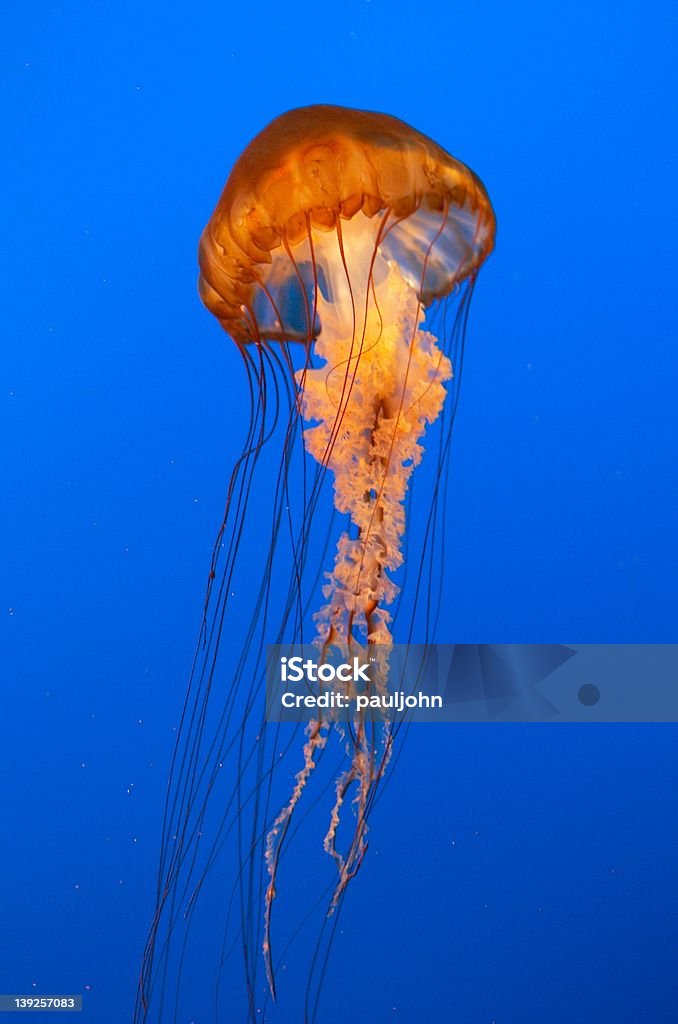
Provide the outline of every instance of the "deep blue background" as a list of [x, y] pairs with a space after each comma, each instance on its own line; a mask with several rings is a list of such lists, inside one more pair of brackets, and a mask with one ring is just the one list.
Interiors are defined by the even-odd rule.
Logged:
[[[86, 991], [85, 1020], [105, 1024], [128, 1021], [152, 894], [164, 781], [230, 463], [239, 450], [245, 406], [239, 357], [196, 296], [196, 242], [235, 156], [269, 119], [292, 106], [327, 101], [394, 113], [432, 136], [482, 175], [498, 212], [498, 248], [480, 277], [472, 311], [451, 482], [454, 507], [448, 639], [457, 641], [676, 642], [676, 281], [675, 5], [669, 4], [400, 3], [375, 0], [334, 4], [80, 3], [21, 3], [2, 19], [2, 325], [1, 734], [0, 991]], [[677, 755], [675, 727], [534, 727], [423, 727], [412, 733], [374, 824], [373, 846], [349, 901], [336, 971], [328, 976], [323, 1021], [453, 1021], [462, 1024], [667, 1024], [677, 1019]]]

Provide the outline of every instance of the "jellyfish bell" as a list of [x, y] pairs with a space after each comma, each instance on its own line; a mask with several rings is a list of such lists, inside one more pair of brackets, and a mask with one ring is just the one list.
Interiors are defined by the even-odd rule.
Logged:
[[[238, 861], [232, 897], [239, 904], [249, 1020], [262, 1020], [258, 977], [263, 967], [270, 995], [276, 996], [273, 909], [280, 888], [281, 857], [297, 828], [297, 807], [335, 733], [342, 756], [320, 843], [335, 870], [324, 908], [332, 919], [366, 854], [368, 819], [392, 754], [395, 732], [386, 721], [375, 729], [361, 712], [343, 724], [330, 708], [307, 723], [302, 752], [266, 722], [263, 709], [264, 645], [314, 642], [321, 658], [330, 646], [338, 646], [347, 656], [366, 647], [375, 653], [377, 688], [385, 683], [404, 587], [397, 570], [413, 560], [416, 569], [410, 615], [413, 623], [427, 558], [443, 572], [435, 547], [438, 503], [456, 401], [468, 304], [478, 270], [494, 246], [495, 217], [485, 189], [474, 173], [430, 139], [391, 116], [330, 106], [310, 106], [281, 115], [258, 135], [238, 159], [199, 243], [199, 295], [241, 351], [252, 400], [244, 448], [234, 467], [210, 567], [202, 626], [168, 788], [155, 915], [142, 968], [136, 1020], [147, 1020], [154, 986], [180, 985], [181, 974], [170, 967], [175, 933], [183, 926], [182, 964], [196, 910], [230, 836], [237, 835]], [[406, 505], [428, 427], [448, 417], [439, 437], [418, 561], [408, 553]], [[246, 572], [256, 585], [250, 617], [236, 623], [229, 602], [238, 572]], [[308, 981], [305, 1020], [314, 1020], [322, 985], [316, 946]], [[267, 468], [262, 493], [255, 496], [262, 456], [280, 437], [278, 469]], [[269, 528], [249, 531], [252, 507], [259, 508], [269, 492]], [[224, 634], [242, 636], [242, 645], [228, 665], [218, 652]], [[296, 503], [292, 480], [303, 487]]]
[[493, 247], [495, 220], [483, 183], [468, 168], [427, 137], [393, 116], [320, 105], [290, 111], [269, 124], [249, 145], [235, 165], [200, 241], [200, 291], [202, 300], [236, 342], [312, 340], [319, 325], [308, 316], [313, 307], [312, 285], [318, 282], [327, 300], [340, 305], [344, 314], [364, 296], [370, 274], [384, 269], [369, 267], [373, 253], [382, 261], [394, 260], [424, 306], [476, 272]]

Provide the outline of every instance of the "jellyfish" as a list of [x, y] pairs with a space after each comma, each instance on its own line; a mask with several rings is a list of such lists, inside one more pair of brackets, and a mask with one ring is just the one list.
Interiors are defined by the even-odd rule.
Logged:
[[[323, 901], [321, 933], [309, 971], [303, 1019], [315, 1020], [330, 943], [325, 935], [367, 853], [369, 819], [392, 759], [397, 730], [387, 721], [375, 722], [356, 712], [348, 722], [328, 712], [309, 720], [300, 739], [266, 720], [261, 704], [265, 644], [312, 643], [322, 658], [329, 647], [370, 652], [384, 675], [394, 638], [432, 640], [439, 619], [446, 473], [459, 390], [468, 309], [478, 271], [494, 246], [495, 218], [486, 190], [476, 174], [430, 139], [403, 122], [385, 114], [321, 105], [285, 112], [255, 137], [237, 161], [199, 243], [199, 296], [240, 351], [249, 406], [241, 454], [235, 462], [210, 565], [200, 632], [171, 768], [164, 818], [155, 912], [143, 960], [135, 1020], [158, 1019], [181, 1004], [181, 980], [192, 935], [216, 913], [227, 921], [219, 954], [215, 997], [229, 1019], [234, 1009], [219, 989], [219, 973], [235, 947], [242, 949], [248, 1020], [263, 1020], [278, 995], [274, 912], [281, 886], [280, 871], [317, 768], [331, 748], [341, 756], [331, 775], [324, 830], [318, 841], [333, 871]], [[414, 478], [426, 462], [423, 439], [437, 428], [423, 495], [425, 525], [410, 539], [407, 528]], [[218, 866], [230, 842], [237, 852], [232, 879], [218, 874]]]

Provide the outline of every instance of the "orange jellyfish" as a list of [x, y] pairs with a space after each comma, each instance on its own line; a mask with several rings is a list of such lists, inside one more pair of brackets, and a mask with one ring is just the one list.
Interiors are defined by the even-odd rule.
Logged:
[[[197, 651], [178, 735], [165, 810], [156, 906], [141, 973], [136, 1020], [162, 1019], [163, 1008], [179, 1006], [188, 946], [197, 928], [210, 926], [210, 884], [227, 924], [217, 966], [217, 983], [233, 946], [243, 950], [248, 1019], [262, 1021], [276, 994], [273, 910], [280, 888], [280, 867], [306, 789], [335, 732], [343, 761], [334, 773], [322, 844], [334, 874], [326, 890], [324, 921], [334, 916], [366, 853], [368, 819], [391, 756], [396, 730], [385, 721], [376, 728], [359, 714], [346, 727], [327, 714], [307, 724], [298, 764], [292, 760], [299, 748], [279, 726], [265, 722], [261, 693], [266, 643], [302, 642], [376, 651], [384, 666], [395, 633], [394, 613], [407, 619], [401, 639], [432, 639], [437, 619], [434, 578], [443, 571], [435, 540], [445, 532], [438, 501], [444, 482], [459, 385], [466, 319], [477, 273], [494, 246], [495, 218], [486, 190], [472, 171], [427, 137], [391, 115], [316, 105], [282, 114], [253, 140], [237, 161], [200, 241], [200, 296], [241, 351], [251, 402], [243, 449], [231, 475], [224, 517], [215, 542]], [[426, 489], [424, 525], [409, 543], [406, 513], [414, 471], [424, 461], [422, 438], [440, 422]], [[303, 1019], [315, 1019], [321, 981], [310, 972]], [[231, 879], [217, 871], [230, 838], [238, 852]], [[407, 543], [411, 587], [399, 577]], [[312, 967], [324, 972], [327, 960], [317, 945]], [[218, 995], [229, 1019], [235, 1008], [221, 990]], [[267, 456], [277, 439], [282, 456], [273, 463]]]

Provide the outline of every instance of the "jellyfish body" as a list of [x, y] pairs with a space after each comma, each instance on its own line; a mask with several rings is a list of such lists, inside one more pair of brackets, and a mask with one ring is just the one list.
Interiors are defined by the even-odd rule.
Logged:
[[[276, 995], [271, 922], [281, 856], [303, 793], [334, 729], [347, 758], [336, 779], [323, 845], [337, 868], [325, 912], [332, 916], [365, 856], [368, 815], [392, 753], [394, 734], [386, 722], [370, 730], [359, 714], [347, 730], [329, 714], [308, 724], [300, 763], [287, 801], [278, 811], [271, 805], [270, 782], [280, 754], [277, 738], [266, 760], [266, 722], [258, 723], [250, 749], [236, 727], [234, 696], [230, 696], [210, 738], [204, 732], [217, 674], [217, 657], [247, 518], [255, 470], [264, 447], [277, 430], [282, 434], [282, 453], [271, 511], [271, 539], [251, 620], [233, 679], [241, 682], [257, 642], [314, 641], [322, 654], [331, 644], [349, 653], [369, 647], [385, 675], [393, 636], [392, 610], [399, 600], [398, 572], [404, 560], [408, 487], [424, 453], [422, 440], [428, 427], [444, 416], [446, 396], [459, 385], [461, 341], [475, 276], [494, 243], [494, 215], [483, 185], [469, 169], [408, 125], [389, 116], [320, 105], [283, 114], [256, 137], [237, 162], [200, 242], [200, 296], [241, 350], [252, 396], [252, 412], [245, 446], [234, 471], [210, 570], [203, 627], [170, 782], [155, 918], [142, 973], [138, 1019], [146, 1019], [160, 932], [166, 933], [162, 958], [184, 902], [189, 916], [227, 835], [235, 828], [239, 835], [241, 930], [251, 1019], [258, 1019], [256, 961], [261, 951], [271, 994]], [[202, 868], [199, 849], [217, 781], [214, 763], [237, 746], [236, 784]], [[331, 483], [336, 530], [330, 545], [329, 530], [316, 567], [313, 540], [319, 506]], [[295, 460], [303, 464], [302, 513], [296, 522], [292, 515], [290, 477]], [[286, 534], [291, 574], [281, 590], [275, 582], [282, 535]], [[453, 409], [438, 447], [439, 476], [448, 451]], [[251, 687], [244, 700], [245, 717], [255, 714], [256, 691]], [[342, 850], [337, 838], [346, 813], [352, 821]], [[243, 780], [255, 763], [255, 783], [248, 789]], [[252, 809], [251, 826], [243, 830], [242, 811]], [[437, 509], [438, 480], [430, 506]]]

